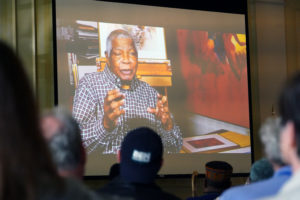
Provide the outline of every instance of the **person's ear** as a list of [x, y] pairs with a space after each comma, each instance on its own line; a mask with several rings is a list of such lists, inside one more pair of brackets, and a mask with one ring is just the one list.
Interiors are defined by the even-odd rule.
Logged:
[[284, 130], [284, 137], [286, 137], [288, 144], [291, 147], [297, 149], [296, 135], [295, 131], [295, 127], [293, 122], [288, 122], [286, 125], [286, 126]]
[[107, 51], [105, 51], [106, 62], [108, 66], [110, 66], [110, 62], [109, 55]]
[[298, 157], [297, 154], [297, 144], [294, 123], [290, 121], [286, 123], [282, 129], [280, 135], [280, 149], [282, 157], [285, 162], [290, 164]]
[[117, 160], [120, 164], [121, 160], [121, 154], [119, 149], [117, 152]]

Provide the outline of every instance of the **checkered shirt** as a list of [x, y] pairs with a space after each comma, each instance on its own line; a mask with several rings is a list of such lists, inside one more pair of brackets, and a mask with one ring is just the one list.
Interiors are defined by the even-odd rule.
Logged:
[[[157, 91], [146, 83], [135, 78], [133, 80], [131, 84], [131, 88], [128, 90], [121, 89], [121, 81], [115, 74], [111, 72], [109, 68], [105, 67], [104, 71], [86, 74], [80, 81], [74, 97], [73, 111], [73, 115], [78, 122], [81, 128], [84, 145], [89, 153], [96, 149], [99, 145], [104, 154], [112, 153], [116, 153], [120, 146], [123, 139], [127, 132], [139, 126], [146, 126], [152, 128], [161, 136], [164, 146], [165, 152], [172, 153], [177, 152], [181, 149], [182, 143], [182, 135], [179, 128], [175, 123], [172, 114], [171, 116], [173, 123], [173, 129], [167, 132], [162, 126], [161, 121], [156, 118], [154, 114], [148, 112], [146, 108], [151, 107], [155, 108], [157, 100]], [[125, 110], [125, 114], [119, 117], [117, 127], [111, 131], [107, 131], [103, 126], [103, 117], [104, 113], [103, 106], [105, 97], [109, 91], [118, 88], [125, 96], [125, 104], [120, 108]]]

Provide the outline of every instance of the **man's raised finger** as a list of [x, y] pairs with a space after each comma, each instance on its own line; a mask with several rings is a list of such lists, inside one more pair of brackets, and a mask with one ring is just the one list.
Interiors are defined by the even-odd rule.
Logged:
[[167, 101], [167, 96], [163, 96], [161, 101], [162, 101], [163, 104], [167, 103], [168, 99]]
[[125, 97], [120, 91], [116, 90], [115, 92], [109, 91], [106, 97], [106, 101], [109, 103], [116, 100], [118, 101], [124, 99]]
[[125, 113], [125, 110], [115, 109], [112, 113], [111, 112], [109, 116], [110, 120], [114, 121], [123, 114]]
[[124, 105], [125, 101], [126, 100], [122, 99], [118, 101], [112, 101], [110, 105], [110, 108], [113, 110], [120, 107], [120, 106]]
[[147, 108], [147, 110], [148, 112], [156, 115], [158, 111], [158, 109], [156, 108], [152, 108], [151, 107]]

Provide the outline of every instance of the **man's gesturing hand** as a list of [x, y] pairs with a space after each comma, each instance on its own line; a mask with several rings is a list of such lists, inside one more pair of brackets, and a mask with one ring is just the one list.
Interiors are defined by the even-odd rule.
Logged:
[[104, 110], [103, 125], [106, 130], [110, 131], [114, 129], [117, 125], [119, 116], [120, 116], [125, 113], [125, 110], [121, 110], [120, 107], [120, 106], [124, 105], [124, 102], [125, 96], [118, 90], [119, 89], [109, 90], [104, 100]]
[[167, 96], [163, 96], [159, 94], [158, 93], [157, 105], [156, 103], [156, 108], [150, 108], [150, 107], [146, 110], [150, 113], [156, 114], [154, 115], [161, 121], [163, 126], [166, 131], [171, 130], [173, 127], [173, 121], [172, 121], [168, 106], [168, 103]]

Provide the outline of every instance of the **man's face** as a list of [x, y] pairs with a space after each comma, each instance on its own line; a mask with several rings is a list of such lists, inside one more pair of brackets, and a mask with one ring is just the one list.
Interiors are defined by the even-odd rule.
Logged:
[[107, 53], [106, 56], [111, 71], [123, 81], [131, 81], [135, 75], [137, 70], [137, 53], [133, 43], [133, 40], [129, 38], [117, 38], [112, 40], [112, 49], [110, 53], [110, 57], [109, 58]]

